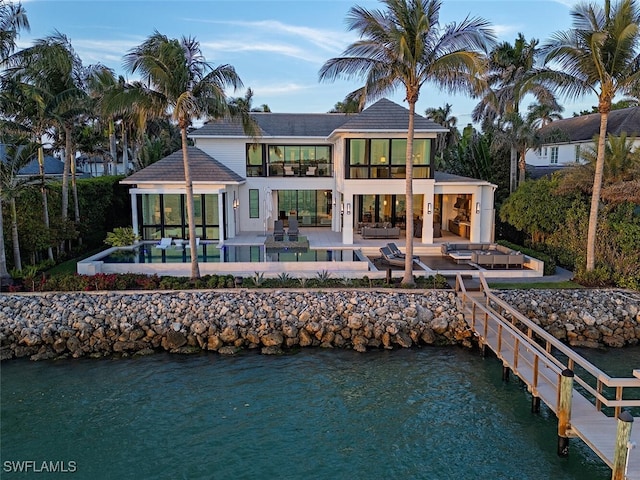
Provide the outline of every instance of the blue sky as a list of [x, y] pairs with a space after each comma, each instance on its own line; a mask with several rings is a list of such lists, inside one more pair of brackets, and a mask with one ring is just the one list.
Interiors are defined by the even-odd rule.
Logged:
[[[85, 64], [101, 63], [132, 80], [122, 69], [122, 58], [132, 48], [141, 43], [156, 30], [170, 37], [193, 36], [200, 42], [205, 58], [214, 65], [230, 64], [235, 67], [245, 86], [254, 90], [253, 106], [268, 104], [273, 112], [327, 112], [348, 93], [360, 86], [357, 82], [318, 83], [318, 70], [328, 58], [339, 56], [346, 46], [356, 39], [355, 33], [346, 30], [345, 18], [350, 7], [358, 5], [371, 9], [381, 7], [380, 2], [369, 0], [210, 0], [188, 1], [164, 0], [76, 0], [23, 0], [31, 26], [31, 32], [23, 33], [19, 42], [20, 48], [30, 45], [33, 39], [45, 37], [57, 30], [67, 36]], [[571, 25], [570, 10], [577, 0], [442, 0], [441, 23], [460, 22], [467, 16], [484, 18], [491, 23], [500, 41], [513, 42], [519, 31], [528, 39], [536, 38], [543, 42], [555, 31], [569, 29]], [[423, 114], [427, 107], [437, 107], [450, 103], [461, 127], [470, 122], [470, 113], [477, 101], [461, 96], [452, 96], [428, 84], [422, 89], [416, 112]], [[565, 107], [565, 117], [597, 103], [595, 97], [586, 97], [577, 101], [560, 100]], [[389, 98], [404, 105], [402, 91]], [[243, 90], [230, 94], [235, 97], [245, 95]]]

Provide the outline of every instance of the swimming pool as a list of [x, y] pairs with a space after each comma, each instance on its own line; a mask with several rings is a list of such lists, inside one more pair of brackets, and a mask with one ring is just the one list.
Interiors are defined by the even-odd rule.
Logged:
[[[297, 276], [313, 276], [322, 271], [330, 272], [336, 276], [359, 277], [368, 272], [373, 265], [360, 250], [348, 249], [319, 249], [292, 247], [268, 248], [263, 245], [226, 245], [221, 248], [216, 244], [205, 244], [198, 246], [198, 266], [201, 274], [230, 274], [245, 275], [259, 272], [271, 275], [287, 273]], [[154, 244], [144, 244], [133, 247], [110, 248], [77, 263], [78, 274], [93, 275], [100, 273], [136, 273], [178, 276], [191, 276], [191, 261], [190, 250], [175, 246], [164, 249], [156, 248]]]
[[[205, 244], [198, 247], [198, 261], [202, 263], [291, 262], [361, 261], [354, 250], [307, 249], [293, 248], [267, 249], [262, 245], [235, 245], [219, 247], [213, 244]], [[139, 247], [118, 249], [104, 256], [100, 260], [105, 263], [113, 263], [117, 264], [128, 263], [188, 263], [192, 260], [189, 251], [181, 247], [170, 247], [166, 249], [159, 249], [152, 245], [146, 245]]]

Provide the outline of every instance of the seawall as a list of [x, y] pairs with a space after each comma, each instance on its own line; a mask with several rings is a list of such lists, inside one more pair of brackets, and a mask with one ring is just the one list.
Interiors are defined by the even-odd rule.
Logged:
[[[302, 347], [349, 348], [362, 352], [380, 348], [408, 348], [419, 345], [452, 345], [473, 346], [474, 338], [457, 306], [455, 292], [448, 290], [407, 291], [383, 290], [281, 290], [242, 289], [210, 291], [116, 292], [84, 292], [0, 295], [0, 359], [22, 358], [41, 359], [140, 355], [162, 350], [177, 353], [191, 353], [206, 350], [230, 355], [244, 348], [260, 348], [263, 354], [273, 354]], [[573, 346], [602, 347], [621, 347], [640, 342], [640, 294], [636, 292], [585, 290], [514, 290], [495, 292], [556, 337]]]

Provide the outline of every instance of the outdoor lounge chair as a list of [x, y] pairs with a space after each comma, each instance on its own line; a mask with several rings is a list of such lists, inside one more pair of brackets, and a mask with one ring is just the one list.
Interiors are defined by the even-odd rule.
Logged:
[[[198, 248], [200, 244], [200, 238], [198, 237], [197, 236], [195, 240], [196, 242], [196, 248]], [[185, 246], [187, 249], [191, 248], [190, 241], [187, 240]]]
[[276, 220], [274, 223], [274, 240], [277, 241], [283, 241], [285, 232], [284, 227], [283, 221], [281, 220]]
[[[387, 246], [393, 255], [404, 259], [406, 255], [402, 252], [400, 250], [395, 243], [387, 243]], [[417, 255], [413, 255], [413, 260], [419, 260], [419, 256]]]
[[160, 242], [154, 246], [156, 248], [164, 250], [165, 250], [170, 246], [172, 242], [172, 238], [168, 237], [166, 238], [162, 238]]
[[405, 265], [405, 258], [394, 255], [388, 247], [381, 247], [380, 250], [382, 257], [383, 262], [393, 266], [404, 267]]
[[290, 217], [289, 220], [289, 225], [288, 232], [287, 232], [290, 240], [297, 240], [297, 238], [299, 234], [299, 228], [298, 221], [295, 217]]

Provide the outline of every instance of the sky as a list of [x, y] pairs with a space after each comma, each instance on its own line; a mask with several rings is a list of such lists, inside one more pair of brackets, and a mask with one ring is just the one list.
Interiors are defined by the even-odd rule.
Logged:
[[[372, 0], [202, 0], [190, 1], [168, 0], [22, 0], [32, 29], [21, 34], [18, 43], [19, 48], [30, 46], [35, 39], [43, 38], [57, 31], [67, 36], [85, 65], [101, 63], [131, 81], [138, 78], [123, 70], [122, 57], [156, 31], [172, 38], [191, 37], [199, 40], [205, 59], [215, 66], [228, 64], [234, 67], [242, 80], [245, 88], [228, 94], [234, 97], [243, 96], [249, 87], [254, 92], [253, 107], [268, 105], [273, 112], [300, 113], [320, 113], [329, 111], [350, 92], [362, 86], [357, 80], [319, 83], [318, 73], [322, 65], [331, 58], [340, 56], [346, 47], [358, 38], [355, 33], [347, 30], [345, 19], [350, 8], [356, 5], [370, 9], [383, 8], [380, 2]], [[528, 41], [534, 37], [544, 43], [554, 32], [571, 29], [570, 9], [578, 0], [443, 0], [439, 18], [442, 25], [454, 22], [459, 23], [467, 17], [481, 17], [490, 23], [499, 41], [513, 42], [520, 31]], [[416, 112], [423, 115], [427, 108], [451, 104], [460, 128], [471, 122], [471, 111], [478, 101], [461, 95], [452, 95], [427, 83], [422, 89]], [[598, 100], [593, 96], [574, 101], [560, 98], [565, 117], [596, 104]], [[397, 90], [389, 99], [406, 107], [402, 90]]]

